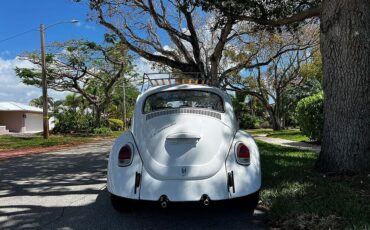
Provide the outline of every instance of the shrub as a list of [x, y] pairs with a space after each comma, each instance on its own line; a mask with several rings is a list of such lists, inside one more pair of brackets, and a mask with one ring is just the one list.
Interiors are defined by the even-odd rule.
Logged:
[[122, 130], [124, 125], [123, 121], [118, 119], [108, 119], [109, 127], [112, 129], [110, 130], [117, 131]]
[[296, 108], [297, 116], [297, 120], [300, 126], [302, 133], [307, 136], [312, 140], [321, 142], [322, 138], [322, 134], [324, 118], [323, 109], [323, 103], [324, 99], [323, 96], [323, 92], [319, 93], [303, 99], [299, 101]]
[[93, 117], [90, 115], [86, 115], [80, 112], [76, 112], [72, 110], [69, 110], [62, 113], [59, 113], [56, 117], [56, 121], [54, 129], [54, 132], [59, 133], [84, 132], [88, 132], [92, 129], [94, 121], [93, 122]]
[[97, 128], [93, 129], [93, 133], [95, 134], [104, 135], [108, 135], [112, 134], [112, 130], [110, 128], [106, 127], [100, 127], [102, 128]]
[[271, 128], [270, 122], [268, 121], [264, 121], [260, 124], [260, 128], [267, 129], [267, 128]]
[[248, 113], [243, 113], [239, 115], [239, 119], [240, 123], [239, 124], [240, 128], [245, 129], [253, 129], [260, 128], [260, 126], [261, 122], [262, 122], [260, 118], [256, 116], [254, 116]]

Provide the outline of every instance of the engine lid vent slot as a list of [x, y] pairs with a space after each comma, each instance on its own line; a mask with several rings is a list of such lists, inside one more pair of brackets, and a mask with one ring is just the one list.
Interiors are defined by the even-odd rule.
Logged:
[[157, 111], [150, 113], [147, 115], [146, 116], [146, 120], [149, 120], [156, 117], [166, 115], [183, 113], [188, 114], [196, 114], [208, 116], [221, 120], [221, 114], [216, 112], [202, 109], [186, 108], [179, 108], [177, 109], [169, 109]]

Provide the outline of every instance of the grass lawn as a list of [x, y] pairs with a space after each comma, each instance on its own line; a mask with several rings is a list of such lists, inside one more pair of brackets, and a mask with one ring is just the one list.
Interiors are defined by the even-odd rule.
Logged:
[[273, 132], [273, 130], [271, 129], [247, 129], [249, 130], [245, 130], [250, 134], [253, 135], [264, 134], [268, 134]]
[[246, 131], [252, 135], [265, 134], [268, 136], [266, 137], [278, 138], [295, 141], [304, 142], [310, 142], [309, 138], [305, 136], [297, 129], [291, 129], [278, 131], [274, 131], [271, 129], [257, 129], [253, 130], [248, 130]]
[[258, 145], [260, 149], [263, 178], [263, 186], [261, 192], [261, 198], [263, 205], [268, 208], [268, 218], [272, 226], [277, 226], [286, 229], [364, 229], [369, 229], [370, 225], [370, 175], [366, 175], [350, 177], [346, 176], [326, 176], [313, 171], [314, 164], [317, 154], [313, 152], [297, 150], [269, 144], [264, 142], [258, 141]]
[[266, 136], [274, 138], [278, 138], [295, 141], [304, 142], [308, 142], [310, 141], [308, 137], [303, 135], [298, 129], [288, 129], [290, 130], [273, 131]]
[[50, 135], [49, 138], [45, 140], [41, 135], [20, 137], [18, 136], [9, 136], [5, 135], [0, 137], [0, 150], [24, 149], [39, 147], [46, 147], [60, 145], [69, 145], [85, 143], [93, 141], [99, 138], [115, 138], [119, 136], [123, 131], [114, 131], [111, 135], [107, 136], [101, 135], [88, 135], [84, 136], [80, 135]]

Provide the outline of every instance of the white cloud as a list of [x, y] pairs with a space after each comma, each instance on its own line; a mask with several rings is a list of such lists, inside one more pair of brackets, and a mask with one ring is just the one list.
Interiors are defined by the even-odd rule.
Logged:
[[[0, 91], [0, 101], [14, 101], [28, 104], [32, 99], [41, 96], [41, 89], [34, 86], [30, 86], [23, 84], [18, 76], [16, 76], [15, 69], [16, 67], [25, 68], [30, 68], [34, 65], [28, 61], [17, 58], [11, 59], [2, 59], [0, 56], [0, 82], [1, 86]], [[65, 97], [69, 92], [56, 92], [52, 90], [48, 90], [50, 96], [56, 99], [61, 99]]]
[[0, 58], [3, 57], [9, 56], [11, 53], [9, 50], [3, 50], [5, 51], [1, 51], [0, 54]]
[[141, 76], [145, 73], [149, 73], [153, 72], [152, 67], [149, 61], [141, 57], [137, 59], [134, 64], [135, 65], [135, 69], [137, 73]]
[[91, 30], [95, 31], [96, 29], [96, 28], [93, 24], [89, 23], [87, 23], [79, 21], [79, 23], [78, 21], [75, 25], [78, 27], [79, 27], [83, 28], [87, 30]]

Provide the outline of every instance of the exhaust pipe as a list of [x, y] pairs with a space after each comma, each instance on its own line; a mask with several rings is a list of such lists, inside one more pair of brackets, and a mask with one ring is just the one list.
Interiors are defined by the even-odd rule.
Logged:
[[210, 202], [210, 199], [208, 195], [204, 194], [201, 199], [203, 202], [204, 206], [209, 206]]
[[160, 204], [162, 208], [167, 208], [168, 204], [168, 199], [166, 195], [162, 195], [159, 200]]

